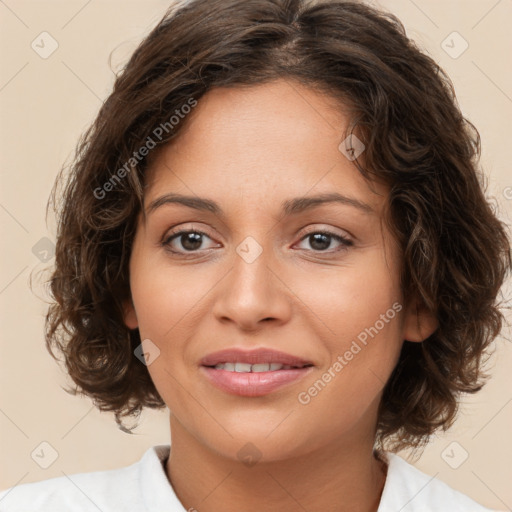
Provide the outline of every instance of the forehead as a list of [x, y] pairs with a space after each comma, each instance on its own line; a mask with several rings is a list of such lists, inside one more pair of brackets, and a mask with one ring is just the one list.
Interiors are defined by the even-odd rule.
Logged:
[[328, 95], [287, 80], [279, 80], [274, 82], [248, 87], [216, 88], [203, 95], [194, 111], [183, 121], [182, 132], [161, 151], [148, 170], [146, 178], [145, 206], [158, 196], [171, 191], [182, 194], [216, 198], [217, 202], [243, 201], [245, 207], [256, 206], [271, 208], [287, 198], [336, 192], [363, 201], [378, 210], [382, 204], [386, 190], [374, 183], [371, 188], [352, 162], [340, 151], [339, 146], [346, 138], [350, 120], [348, 108]]

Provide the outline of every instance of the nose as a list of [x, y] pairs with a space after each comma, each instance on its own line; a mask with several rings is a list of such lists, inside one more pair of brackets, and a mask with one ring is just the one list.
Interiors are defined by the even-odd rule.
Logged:
[[253, 331], [259, 329], [269, 322], [275, 325], [282, 325], [290, 320], [292, 307], [288, 289], [272, 267], [272, 258], [267, 248], [253, 262], [248, 262], [237, 253], [234, 257], [233, 266], [216, 289], [216, 297], [213, 312], [214, 316], [222, 323], [233, 323], [240, 329], [246, 331]]

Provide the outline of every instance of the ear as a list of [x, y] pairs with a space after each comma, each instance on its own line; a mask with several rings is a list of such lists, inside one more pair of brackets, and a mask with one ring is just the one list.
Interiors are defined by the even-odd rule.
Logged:
[[438, 322], [435, 314], [429, 311], [421, 301], [417, 300], [413, 300], [407, 307], [404, 315], [403, 336], [405, 340], [413, 342], [422, 342], [434, 333], [438, 327]]
[[126, 326], [130, 329], [134, 329], [138, 328], [138, 320], [136, 315], [135, 308], [131, 297], [123, 302], [124, 316], [124, 322]]

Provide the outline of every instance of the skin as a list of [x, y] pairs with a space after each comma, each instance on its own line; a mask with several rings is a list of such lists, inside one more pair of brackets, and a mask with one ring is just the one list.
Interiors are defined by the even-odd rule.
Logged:
[[[170, 410], [171, 454], [166, 464], [167, 475], [183, 505], [203, 512], [243, 510], [368, 512], [377, 510], [387, 470], [372, 454], [378, 410], [383, 388], [397, 361], [403, 340], [421, 342], [436, 329], [436, 321], [415, 303], [404, 304], [399, 279], [401, 264], [399, 249], [382, 219], [388, 190], [381, 185], [370, 186], [337, 147], [344, 138], [348, 119], [334, 99], [295, 83], [281, 80], [248, 88], [216, 88], [201, 98], [177, 139], [159, 154], [148, 171], [144, 201], [146, 210], [155, 199], [171, 192], [214, 200], [222, 209], [222, 215], [170, 202], [140, 216], [130, 261], [131, 302], [126, 304], [126, 326], [140, 329], [141, 339], [150, 339], [161, 353], [147, 366], [154, 384]], [[201, 374], [199, 362], [206, 354], [234, 346], [244, 348], [271, 347], [312, 361], [315, 366], [309, 375], [263, 397], [241, 397], [225, 393], [210, 384]], [[308, 404], [302, 405], [297, 398], [325, 373], [349, 348], [360, 333], [376, 323], [396, 302], [403, 307]], [[287, 199], [336, 192], [369, 205], [371, 212], [334, 201], [284, 217], [280, 205]], [[248, 235], [257, 241], [263, 252], [250, 264], [235, 251]], [[164, 246], [163, 241], [176, 231], [203, 230], [207, 235], [195, 247], [180, 235]], [[250, 467], [239, 459], [238, 451], [250, 441], [261, 457]], [[327, 230], [351, 241], [347, 247], [331, 236], [322, 246], [309, 235]]]

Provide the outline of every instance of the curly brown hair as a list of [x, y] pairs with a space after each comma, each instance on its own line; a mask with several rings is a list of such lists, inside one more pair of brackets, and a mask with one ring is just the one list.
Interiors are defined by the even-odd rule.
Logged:
[[[452, 84], [443, 70], [408, 38], [400, 21], [394, 16], [357, 2], [290, 0], [193, 0], [174, 5], [141, 43], [117, 77], [113, 89], [93, 123], [80, 140], [68, 175], [61, 171], [50, 199], [59, 216], [55, 267], [50, 282], [53, 299], [46, 318], [46, 344], [54, 358], [56, 349], [63, 355], [66, 369], [76, 386], [70, 392], [89, 395], [100, 410], [113, 411], [121, 429], [123, 418], [139, 415], [143, 407], [165, 407], [145, 367], [133, 354], [141, 342], [139, 331], [125, 326], [123, 304], [130, 296], [128, 263], [138, 215], [142, 207], [145, 171], [158, 151], [181, 132], [187, 122], [169, 123], [170, 114], [178, 114], [212, 88], [249, 86], [279, 79], [293, 80], [338, 99], [351, 110], [351, 125], [366, 146], [364, 158], [354, 162], [368, 182], [379, 181], [389, 186], [386, 221], [401, 247], [403, 262], [401, 285], [406, 300], [416, 297], [438, 320], [438, 329], [422, 343], [404, 342], [399, 361], [385, 387], [378, 416], [376, 444], [394, 449], [421, 446], [436, 429], [450, 427], [457, 413], [459, 394], [478, 392], [487, 377], [482, 370], [487, 348], [500, 332], [504, 319], [497, 296], [511, 265], [510, 247], [506, 229], [485, 196], [485, 181], [476, 164], [480, 151], [480, 135], [459, 110]], [[58, 185], [65, 179], [61, 202], [56, 199]], [[138, 153], [151, 140], [156, 149]]]

